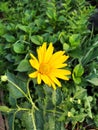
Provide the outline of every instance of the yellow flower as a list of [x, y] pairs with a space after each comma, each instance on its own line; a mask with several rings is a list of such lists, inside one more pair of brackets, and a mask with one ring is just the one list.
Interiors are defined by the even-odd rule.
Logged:
[[36, 69], [36, 71], [29, 74], [29, 77], [32, 78], [37, 78], [38, 85], [39, 84], [41, 84], [41, 80], [42, 81], [49, 86], [51, 86], [55, 89], [56, 89], [56, 85], [59, 85], [57, 86], [61, 87], [61, 84], [59, 80], [58, 79], [68, 80], [70, 79], [66, 76], [71, 74], [71, 72], [69, 70], [61, 69], [62, 68], [68, 65], [65, 63], [64, 63], [68, 58], [69, 56], [64, 55], [64, 51], [59, 51], [53, 54], [54, 48], [52, 44], [53, 43], [50, 43], [48, 48], [47, 49], [47, 45], [46, 43], [42, 43], [44, 44], [37, 49], [38, 59], [32, 54], [30, 52], [31, 59], [29, 61], [32, 67]]

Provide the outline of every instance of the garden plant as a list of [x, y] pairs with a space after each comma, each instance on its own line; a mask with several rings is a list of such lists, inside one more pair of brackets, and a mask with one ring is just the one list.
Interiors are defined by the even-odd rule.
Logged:
[[94, 34], [93, 24], [91, 30], [88, 29], [89, 23], [89, 19], [92, 14], [96, 11], [96, 7], [89, 4], [91, 3], [84, 0], [14, 0], [1, 0], [0, 3], [0, 110], [2, 115], [2, 119], [5, 121], [4, 128], [0, 125], [0, 130], [88, 130], [92, 129], [96, 130], [98, 127], [98, 59], [98, 34]]

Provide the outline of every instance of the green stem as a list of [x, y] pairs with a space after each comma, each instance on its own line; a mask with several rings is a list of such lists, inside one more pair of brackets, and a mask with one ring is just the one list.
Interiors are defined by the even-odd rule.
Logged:
[[30, 111], [30, 109], [25, 108], [21, 108], [17, 105], [18, 108], [17, 109], [13, 109], [11, 110], [16, 110], [13, 116], [12, 126], [12, 130], [14, 130], [14, 123], [16, 114], [20, 111]]
[[30, 99], [31, 101], [32, 99], [30, 94], [29, 85], [30, 79], [29, 81], [28, 79], [27, 86], [27, 92]]
[[21, 88], [17, 87], [19, 86], [17, 85], [10, 80], [8, 78], [8, 81], [20, 91], [27, 99], [32, 105], [34, 108], [38, 110], [38, 109], [35, 105], [31, 98], [28, 97]]
[[34, 128], [34, 130], [37, 130], [35, 120], [34, 112], [35, 112], [34, 108], [32, 108], [32, 120]]
[[14, 123], [16, 114], [18, 111], [18, 110], [14, 113], [12, 123], [12, 130], [14, 130]]
[[90, 53], [92, 53], [94, 51], [95, 47], [98, 47], [98, 41], [94, 43], [90, 49], [86, 54], [85, 57], [83, 57], [81, 61], [82, 61], [83, 65], [85, 63], [87, 58], [89, 57]]
[[30, 92], [29, 85], [30, 80], [28, 80], [27, 85], [27, 91], [29, 98], [32, 103], [32, 105], [37, 111], [38, 109], [33, 102], [31, 96]]

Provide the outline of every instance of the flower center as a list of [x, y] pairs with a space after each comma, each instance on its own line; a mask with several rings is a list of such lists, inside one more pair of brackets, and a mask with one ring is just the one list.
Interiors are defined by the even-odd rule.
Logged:
[[45, 63], [41, 63], [40, 65], [39, 72], [42, 74], [48, 74], [49, 73], [51, 69], [49, 65], [50, 64]]

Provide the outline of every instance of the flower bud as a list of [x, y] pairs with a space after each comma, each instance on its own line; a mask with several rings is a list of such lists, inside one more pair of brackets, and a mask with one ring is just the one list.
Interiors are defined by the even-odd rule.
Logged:
[[70, 98], [70, 102], [73, 102], [73, 98]]
[[78, 104], [81, 104], [81, 100], [79, 98], [78, 100]]
[[2, 83], [3, 82], [6, 82], [8, 79], [6, 75], [2, 75], [1, 78]]
[[71, 112], [68, 112], [68, 117], [71, 117]]

